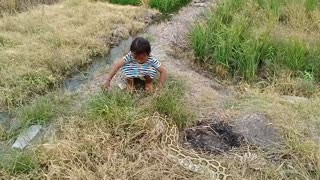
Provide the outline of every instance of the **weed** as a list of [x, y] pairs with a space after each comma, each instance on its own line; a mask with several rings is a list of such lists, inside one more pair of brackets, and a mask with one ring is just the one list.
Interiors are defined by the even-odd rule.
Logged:
[[31, 104], [23, 106], [17, 109], [15, 113], [16, 114], [18, 119], [22, 121], [25, 126], [28, 126], [34, 124], [45, 124], [47, 123], [55, 117], [62, 114], [67, 111], [66, 107], [67, 107], [70, 101], [69, 100], [66, 96], [62, 96], [52, 94], [48, 94], [48, 95], [34, 99], [34, 100]]
[[110, 0], [111, 3], [117, 4], [128, 5], [128, 4], [133, 5], [140, 5], [140, 0]]
[[3, 141], [7, 139], [8, 137], [8, 132], [1, 124], [0, 127], [0, 141]]
[[310, 12], [310, 11], [314, 11], [318, 6], [319, 8], [319, 1], [315, 0], [305, 0], [305, 6], [306, 10]]
[[184, 5], [190, 2], [190, 0], [150, 0], [149, 3], [150, 7], [158, 9], [162, 12], [172, 12], [178, 9]]
[[181, 83], [183, 82], [175, 81], [169, 81], [166, 87], [160, 93], [160, 94], [153, 99], [153, 111], [159, 112], [161, 114], [169, 117], [174, 120], [177, 125], [181, 128], [183, 127], [193, 120], [194, 116], [191, 111], [189, 111], [187, 106], [184, 103], [184, 98], [185, 86]]
[[88, 108], [89, 116], [94, 119], [99, 119], [107, 122], [112, 125], [117, 123], [122, 122], [128, 123], [135, 119], [138, 114], [137, 110], [135, 107], [135, 100], [133, 96], [126, 92], [118, 91], [113, 91], [106, 94], [101, 93], [101, 94], [95, 96], [90, 100]]
[[106, 0], [109, 2], [117, 4], [128, 5], [141, 5], [141, 4], [145, 6], [147, 5], [151, 7], [152, 8], [158, 9], [160, 11], [164, 13], [168, 13], [173, 12], [177, 10], [184, 5], [190, 2], [190, 0]]
[[11, 174], [20, 174], [29, 173], [38, 167], [38, 164], [36, 160], [32, 154], [27, 152], [21, 152], [10, 150], [11, 151], [3, 152], [1, 153], [0, 160], [0, 168], [4, 169], [5, 170]]

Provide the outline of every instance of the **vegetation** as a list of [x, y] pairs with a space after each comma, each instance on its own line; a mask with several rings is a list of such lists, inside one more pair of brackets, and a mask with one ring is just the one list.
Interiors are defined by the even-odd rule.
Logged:
[[41, 4], [52, 4], [57, 2], [60, 0], [0, 0], [0, 15], [7, 14], [12, 14], [18, 12], [24, 11], [29, 9], [34, 6]]
[[[5, 177], [12, 178], [20, 178], [25, 177], [38, 179], [44, 177], [48, 178], [61, 177], [61, 173], [66, 177], [85, 177], [95, 179], [101, 177], [112, 178], [121, 177], [125, 179], [132, 177], [148, 179], [155, 175], [153, 172], [157, 172], [159, 177], [163, 177], [162, 171], [173, 168], [168, 165], [163, 163], [165, 157], [156, 155], [159, 151], [157, 144], [160, 131], [156, 127], [160, 120], [166, 116], [171, 117], [175, 121], [182, 124], [186, 124], [191, 122], [193, 116], [184, 103], [183, 98], [185, 88], [182, 83], [174, 79], [170, 79], [167, 86], [159, 96], [141, 94], [139, 93], [131, 94], [118, 90], [113, 90], [106, 94], [103, 93], [92, 96], [84, 107], [71, 114], [59, 114], [63, 122], [54, 122], [58, 125], [64, 124], [57, 132], [55, 140], [42, 145], [33, 147], [34, 154], [23, 154], [22, 158], [13, 162], [26, 165], [21, 167], [9, 165], [8, 167], [0, 166], [0, 174]], [[29, 117], [48, 117], [52, 114], [42, 110], [35, 110], [45, 105], [43, 109], [47, 109], [46, 99], [41, 99], [28, 108], [27, 112], [31, 112]], [[20, 154], [11, 154], [5, 157], [14, 159], [20, 157]], [[172, 108], [161, 109], [165, 104]], [[159, 116], [154, 115], [158, 110], [161, 111]], [[183, 116], [183, 112], [188, 114]], [[167, 177], [175, 176], [171, 174]]]
[[153, 111], [155, 111], [167, 116], [175, 121], [176, 125], [181, 128], [185, 127], [185, 126], [194, 119], [193, 114], [185, 103], [184, 98], [185, 87], [181, 81], [174, 81], [170, 83], [169, 82], [166, 88], [160, 92], [160, 94], [153, 99]]
[[[30, 96], [34, 97], [30, 103], [11, 109], [16, 118], [22, 121], [22, 127], [34, 124], [46, 124], [53, 121], [56, 128], [52, 138], [43, 144], [31, 146], [24, 152], [0, 149], [0, 177], [4, 179], [80, 179], [84, 177], [88, 179], [205, 179], [168, 162], [168, 160], [159, 147], [162, 120], [172, 120], [182, 129], [194, 122], [195, 116], [184, 94], [189, 90], [183, 81], [169, 78], [164, 88], [155, 94], [135, 93], [131, 94], [117, 90], [91, 95], [88, 101], [78, 101], [83, 94], [76, 94], [76, 100], [72, 101], [69, 96], [56, 93], [43, 94], [55, 86], [75, 68], [90, 62], [90, 56], [104, 54], [108, 51], [110, 37], [113, 29], [120, 26], [134, 33], [144, 28], [142, 11], [130, 6], [123, 7], [99, 2], [90, 2], [86, 0], [67, 0], [49, 7], [36, 8], [26, 13], [3, 17], [0, 21], [0, 95], [0, 104], [10, 105], [28, 101]], [[227, 74], [252, 82], [263, 77], [280, 92], [301, 95], [312, 95], [317, 89], [316, 83], [320, 82], [319, 71], [319, 3], [315, 0], [306, 0], [302, 2], [297, 0], [225, 0], [209, 15], [205, 22], [201, 22], [193, 28], [190, 38], [192, 47], [199, 63], [221, 76]], [[240, 147], [225, 155], [217, 155], [213, 157], [228, 166], [235, 179], [320, 179], [320, 135], [319, 130], [320, 98], [292, 103], [283, 100], [283, 97], [273, 92], [247, 88], [245, 94], [238, 93], [218, 99], [210, 97], [207, 101], [217, 101], [206, 113], [218, 116], [222, 113], [221, 118], [233, 120], [249, 113], [261, 112], [272, 118], [273, 126], [278, 128], [282, 135], [284, 146], [278, 149], [263, 150], [251, 145]], [[0, 141], [4, 141], [20, 132], [8, 132], [0, 126]], [[132, 4], [137, 1], [118, 1], [112, 3]], [[200, 95], [192, 89], [187, 95]], [[199, 93], [207, 98], [206, 91]], [[173, 6], [168, 3], [168, 10]], [[81, 102], [80, 107], [73, 107]], [[267, 76], [262, 77], [261, 72]]]
[[100, 2], [89, 2], [86, 0], [69, 0], [50, 6], [41, 7], [13, 16], [7, 16], [0, 19], [0, 105], [5, 106], [16, 105], [28, 101], [29, 97], [39, 94], [44, 94], [50, 89], [58, 86], [62, 79], [71, 73], [77, 68], [83, 66], [91, 61], [90, 56], [103, 55], [107, 53], [109, 49], [111, 35], [113, 30], [120, 26], [127, 30], [121, 33], [125, 36], [129, 36], [129, 32], [136, 33], [145, 27], [143, 11], [137, 11], [138, 7], [126, 7], [116, 6]]
[[99, 94], [92, 98], [89, 105], [89, 114], [92, 119], [100, 119], [109, 123], [110, 125], [119, 123], [120, 122], [129, 123], [127, 122], [131, 122], [141, 113], [135, 107], [136, 103], [134, 97], [129, 94], [125, 92], [114, 91], [116, 92], [111, 92], [107, 94]]
[[68, 97], [59, 95], [48, 94], [48, 95], [36, 98], [29, 104], [21, 107], [17, 109], [15, 113], [17, 118], [24, 123], [25, 126], [28, 126], [36, 124], [42, 124], [42, 125], [47, 123], [55, 117], [59, 115], [61, 116], [65, 111], [66, 113], [66, 108], [70, 102], [70, 100]]
[[44, 96], [40, 96], [34, 99], [29, 104], [14, 108], [11, 113], [16, 119], [9, 119], [5, 121], [12, 121], [10, 124], [13, 126], [10, 128], [5, 128], [0, 125], [0, 141], [5, 141], [14, 138], [27, 127], [34, 125], [45, 125], [51, 122], [55, 118], [62, 116], [67, 115], [70, 110], [70, 104], [72, 101], [72, 99], [66, 95], [50, 93]]
[[[181, 177], [188, 178], [201, 179], [201, 177], [193, 177], [192, 174], [176, 166], [171, 166], [160, 152], [158, 144], [160, 132], [157, 128], [157, 122], [166, 116], [171, 117], [178, 123], [183, 120], [182, 124], [189, 124], [193, 116], [185, 105], [184, 96], [185, 87], [178, 81], [170, 80], [164, 90], [157, 96], [138, 94], [130, 94], [116, 90], [112, 91], [108, 94], [102, 94], [94, 95], [88, 102], [87, 106], [75, 113], [64, 117], [62, 122], [55, 122], [64, 124], [57, 132], [57, 138], [45, 144], [33, 148], [34, 154], [25, 154], [15, 162], [23, 166], [10, 166], [0, 169], [4, 177], [13, 178], [19, 178], [23, 177], [34, 178], [48, 177], [46, 178], [61, 177], [62, 172], [64, 177], [88, 177], [95, 179], [100, 177], [117, 178], [121, 177], [125, 179], [132, 177], [139, 179], [161, 178], [166, 177], [170, 179]], [[224, 103], [224, 111], [234, 118], [253, 112], [261, 112], [271, 117], [275, 126], [280, 129], [285, 139], [283, 148], [265, 152], [253, 147], [244, 147], [240, 150], [257, 155], [243, 158], [240, 151], [233, 151], [240, 156], [215, 156], [215, 158], [229, 165], [229, 169], [236, 178], [255, 179], [290, 179], [294, 178], [303, 179], [319, 179], [320, 159], [318, 139], [320, 135], [318, 131], [319, 123], [317, 119], [320, 115], [318, 110], [320, 103], [319, 98], [312, 101], [291, 104], [272, 94], [250, 92], [250, 95], [242, 95], [235, 99], [231, 99]], [[161, 117], [153, 114], [159, 110]], [[189, 112], [190, 116], [185, 116], [179, 116]], [[21, 154], [17, 154], [11, 158], [18, 158]]]
[[[314, 0], [305, 0], [301, 1], [291, 0], [280, 1], [274, 0], [226, 0], [218, 4], [217, 8], [212, 11], [208, 17], [205, 23], [200, 23], [194, 27], [191, 33], [191, 44], [199, 63], [207, 67], [217, 74], [222, 74], [227, 71], [231, 76], [239, 76], [248, 81], [252, 81], [258, 78], [265, 78], [272, 80], [284, 73], [292, 78], [299, 78], [308, 81], [309, 85], [314, 85], [320, 82], [320, 63], [319, 59], [320, 55], [320, 43], [319, 39], [320, 17], [320, 7], [318, 1]], [[313, 93], [308, 92], [301, 95], [309, 95]]]
[[189, 0], [108, 0], [109, 2], [117, 4], [128, 5], [138, 5], [143, 4], [159, 10], [165, 13], [172, 12], [175, 10], [176, 10], [191, 1]]
[[0, 176], [1, 174], [3, 178], [1, 171], [5, 170], [5, 172], [9, 172], [11, 174], [24, 174], [31, 173], [34, 169], [38, 168], [38, 163], [34, 157], [34, 155], [32, 153], [28, 152], [20, 152], [12, 150], [11, 150], [7, 152], [1, 152], [0, 163]]
[[[247, 179], [254, 176], [263, 179], [320, 179], [320, 146], [319, 142], [320, 134], [317, 130], [320, 126], [319, 122], [320, 112], [316, 109], [320, 108], [320, 100], [319, 98], [309, 101], [289, 103], [273, 93], [257, 93], [253, 91], [250, 91], [249, 95], [243, 95], [225, 104], [225, 110], [229, 111], [232, 110], [236, 114], [245, 114], [257, 112], [263, 113], [270, 117], [274, 126], [281, 130], [284, 140], [284, 144], [282, 148], [271, 152], [267, 152], [251, 150], [251, 152], [257, 154], [256, 161], [247, 159], [247, 163], [252, 164], [251, 168], [245, 167], [244, 162], [238, 161], [232, 164], [234, 171], [245, 172]], [[262, 169], [255, 171], [250, 171], [250, 169], [256, 169], [261, 167]], [[269, 159], [267, 161], [262, 159]]]

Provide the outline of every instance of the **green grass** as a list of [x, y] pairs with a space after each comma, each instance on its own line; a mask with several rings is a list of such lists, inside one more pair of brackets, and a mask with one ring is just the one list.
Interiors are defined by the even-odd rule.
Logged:
[[0, 175], [1, 173], [1, 169], [6, 171], [6, 173], [13, 174], [25, 174], [30, 173], [38, 167], [38, 163], [37, 161], [31, 153], [25, 152], [21, 152], [10, 150], [9, 150], [5, 152], [1, 152], [0, 161]]
[[161, 91], [159, 95], [154, 98], [152, 104], [153, 104], [153, 108], [152, 110], [160, 113], [161, 115], [166, 116], [173, 120], [177, 125], [178, 127], [182, 128], [186, 126], [186, 125], [194, 120], [194, 114], [190, 110], [185, 103], [184, 96], [185, 88], [184, 84], [180, 81], [173, 80], [168, 82], [166, 88]]
[[35, 124], [40, 125], [45, 125], [51, 122], [54, 118], [63, 116], [68, 114], [70, 109], [71, 98], [67, 96], [59, 94], [48, 94], [44, 96], [40, 96], [36, 98], [29, 104], [18, 107], [12, 110], [12, 115], [16, 118], [12, 120], [17, 122], [13, 123], [18, 125], [18, 127], [12, 129], [6, 129], [0, 128], [0, 140], [4, 141], [9, 139], [14, 138], [25, 128]]
[[110, 0], [110, 2], [115, 4], [130, 5], [140, 5], [140, 0]]
[[129, 123], [133, 120], [138, 116], [138, 107], [135, 107], [136, 103], [136, 100], [134, 96], [129, 94], [130, 93], [115, 90], [107, 93], [106, 94], [102, 93], [95, 96], [91, 99], [89, 103], [88, 108], [89, 117], [91, 117], [91, 119], [107, 121], [105, 122], [112, 124], [116, 124], [120, 122], [125, 122]]
[[190, 0], [150, 0], [149, 4], [150, 6], [151, 7], [160, 10], [162, 12], [172, 12], [179, 9], [180, 8], [184, 5], [190, 2]]
[[311, 74], [317, 82], [320, 82], [320, 68], [319, 63], [320, 51], [319, 53], [320, 43], [315, 36], [308, 33], [319, 34], [320, 23], [320, 10], [318, 1], [309, 0], [303, 1], [287, 0], [283, 1], [273, 0], [223, 0], [208, 16], [206, 22], [195, 25], [190, 34], [190, 43], [198, 62], [206, 67], [215, 66], [221, 66], [225, 68], [231, 76], [240, 76], [243, 80], [250, 81], [254, 81], [258, 79], [258, 69], [262, 66], [269, 76], [268, 78], [273, 78], [273, 74], [277, 76], [284, 70], [288, 70], [292, 72], [292, 78], [301, 77], [301, 72], [306, 72]]
[[186, 125], [194, 119], [194, 115], [187, 106], [184, 99], [185, 87], [181, 81], [174, 80], [170, 79], [164, 89], [156, 95], [144, 95], [139, 92], [136, 94], [129, 94], [128, 92], [124, 92], [115, 90], [104, 94], [104, 93], [99, 94], [93, 97], [89, 102], [87, 111], [90, 119], [101, 120], [106, 122], [112, 125], [117, 124], [120, 122], [129, 123], [138, 118], [144, 116], [142, 115], [151, 114], [151, 116], [154, 112], [158, 112], [161, 116], [166, 116], [174, 121], [181, 128]]
[[190, 0], [148, 0], [150, 1], [146, 0], [106, 0], [109, 2], [117, 4], [128, 5], [139, 5], [144, 4], [148, 5], [152, 8], [154, 8], [164, 13], [168, 13], [173, 12], [177, 10], [186, 4], [190, 2]]
[[22, 121], [25, 125], [41, 124], [45, 124], [47, 123], [55, 117], [63, 115], [63, 113], [66, 113], [70, 101], [69, 97], [50, 94], [45, 96], [34, 99], [30, 104], [21, 107], [17, 109], [15, 113], [17, 118]]

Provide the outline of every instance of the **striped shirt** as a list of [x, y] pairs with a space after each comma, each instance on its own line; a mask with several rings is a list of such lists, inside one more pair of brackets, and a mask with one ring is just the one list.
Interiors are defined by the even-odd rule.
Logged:
[[146, 62], [142, 64], [139, 64], [134, 58], [132, 53], [130, 51], [124, 58], [125, 64], [122, 68], [121, 70], [123, 74], [125, 74], [126, 77], [131, 78], [136, 78], [140, 77], [149, 76], [152, 78], [153, 78], [156, 76], [158, 68], [161, 66], [161, 63], [151, 54]]

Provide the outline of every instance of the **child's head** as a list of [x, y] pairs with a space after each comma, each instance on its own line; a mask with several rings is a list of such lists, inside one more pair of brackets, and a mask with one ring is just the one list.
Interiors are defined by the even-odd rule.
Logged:
[[133, 54], [135, 60], [139, 63], [143, 63], [147, 61], [151, 52], [151, 47], [149, 41], [141, 37], [137, 37], [139, 38], [134, 39], [131, 45], [130, 50]]

